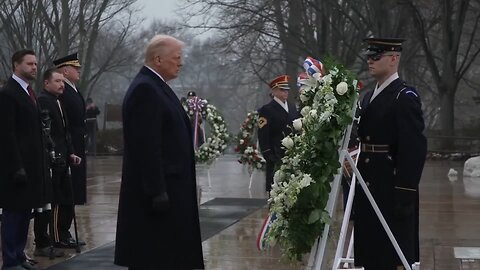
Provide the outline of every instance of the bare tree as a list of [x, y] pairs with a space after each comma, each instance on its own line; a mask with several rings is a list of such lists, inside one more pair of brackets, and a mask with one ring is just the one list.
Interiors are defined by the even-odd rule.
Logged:
[[85, 94], [90, 95], [102, 74], [120, 69], [134, 59], [128, 58], [133, 55], [124, 51], [132, 45], [130, 40], [132, 32], [140, 21], [136, 17], [137, 10], [133, 6], [136, 0], [103, 0], [99, 1], [85, 0], [76, 1], [66, 0], [20, 0], [16, 1], [7, 0], [0, 2], [0, 22], [2, 26], [0, 34], [6, 38], [0, 51], [0, 63], [3, 64], [4, 70], [8, 70], [9, 63], [8, 59], [12, 52], [20, 48], [31, 48], [35, 50], [40, 63], [40, 69], [52, 65], [52, 59], [65, 55], [74, 51], [78, 51], [83, 67], [79, 89]]
[[459, 84], [480, 54], [480, 41], [479, 24], [480, 20], [479, 1], [461, 0], [435, 0], [424, 2], [408, 0], [407, 4], [413, 15], [413, 22], [415, 27], [417, 40], [421, 45], [422, 50], [431, 75], [436, 86], [440, 104], [440, 127], [444, 135], [454, 135], [454, 113], [455, 95], [458, 89]]

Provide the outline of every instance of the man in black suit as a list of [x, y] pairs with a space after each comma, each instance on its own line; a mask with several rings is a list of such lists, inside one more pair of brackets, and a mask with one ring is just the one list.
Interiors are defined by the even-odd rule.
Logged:
[[[418, 187], [426, 157], [427, 143], [423, 134], [424, 124], [420, 97], [415, 88], [406, 84], [399, 76], [397, 72], [401, 55], [403, 39], [391, 38], [368, 38], [367, 61], [370, 73], [377, 82], [376, 87], [365, 94], [361, 105], [360, 120], [358, 127], [358, 134], [361, 145], [361, 152], [358, 162], [358, 169], [367, 183], [371, 193], [387, 222], [402, 251], [410, 265], [419, 260], [418, 217]], [[357, 189], [354, 200], [355, 222], [354, 227], [355, 239], [354, 243], [355, 265], [364, 267], [369, 270], [393, 270], [404, 269], [401, 261], [362, 189]]]
[[12, 57], [13, 74], [0, 92], [0, 113], [3, 117], [0, 138], [0, 206], [3, 210], [1, 233], [3, 264], [3, 270], [37, 269], [27, 262], [24, 252], [26, 244], [32, 208], [42, 208], [46, 203], [44, 194], [46, 173], [41, 121], [33, 89], [30, 85], [31, 81], [35, 79], [37, 71], [37, 60], [34, 52], [30, 50], [21, 50], [14, 53]]
[[[68, 132], [68, 121], [65, 117], [65, 111], [61, 103], [58, 98], [64, 91], [64, 75], [55, 69], [48, 69], [43, 73], [44, 89], [40, 94], [37, 101], [41, 111], [44, 124], [49, 127], [49, 137], [51, 141], [49, 161], [49, 168], [51, 169], [52, 201], [52, 206], [54, 215], [53, 222], [49, 211], [44, 211], [40, 213], [35, 213], [34, 232], [35, 230], [35, 256], [52, 256], [59, 257], [63, 256], [63, 252], [51, 250], [52, 240], [56, 243], [60, 242], [59, 234], [59, 209], [71, 208], [73, 204], [72, 186], [71, 179], [68, 174], [68, 165], [78, 166], [81, 162], [81, 158], [75, 155], [71, 142], [71, 138]], [[53, 235], [49, 235], [48, 228], [49, 223], [52, 229], [51, 231]]]
[[[71, 174], [73, 186], [73, 196], [75, 205], [82, 205], [86, 203], [86, 159], [85, 154], [86, 118], [85, 102], [82, 95], [75, 85], [80, 79], [80, 70], [81, 66], [78, 57], [77, 53], [75, 53], [53, 61], [56, 68], [63, 74], [65, 86], [64, 92], [58, 97], [64, 106], [65, 113], [65, 117], [69, 124], [68, 131], [71, 135], [74, 152], [82, 161], [79, 166], [71, 167]], [[72, 247], [77, 244], [69, 231], [72, 223], [74, 212], [74, 206], [67, 208], [60, 207], [58, 214], [59, 216], [59, 235], [60, 241], [56, 246], [65, 248]], [[84, 241], [78, 240], [79, 245], [85, 245]]]
[[182, 65], [182, 42], [170, 36], [156, 35], [147, 46], [145, 56], [145, 65], [135, 77], [126, 94], [123, 104], [124, 155], [116, 237], [115, 264], [128, 267], [132, 270], [141, 269], [145, 270], [168, 269], [186, 270], [191, 269], [204, 269], [197, 203], [195, 165], [192, 134], [190, 122], [178, 98], [166, 82], [176, 78]]
[[289, 90], [289, 75], [281, 75], [271, 81], [270, 85], [271, 93], [273, 97], [272, 101], [258, 109], [259, 116], [258, 125], [258, 137], [260, 149], [266, 161], [266, 191], [270, 193], [273, 182], [274, 170], [276, 166], [281, 164], [281, 159], [284, 155], [284, 150], [281, 144], [281, 140], [292, 132], [292, 121], [300, 117], [300, 115], [294, 104], [289, 103], [287, 102]]

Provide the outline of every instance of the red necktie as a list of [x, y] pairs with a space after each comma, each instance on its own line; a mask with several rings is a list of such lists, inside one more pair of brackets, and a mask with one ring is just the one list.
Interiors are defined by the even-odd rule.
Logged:
[[36, 105], [36, 98], [35, 93], [29, 84], [27, 87], [28, 93], [34, 105]]

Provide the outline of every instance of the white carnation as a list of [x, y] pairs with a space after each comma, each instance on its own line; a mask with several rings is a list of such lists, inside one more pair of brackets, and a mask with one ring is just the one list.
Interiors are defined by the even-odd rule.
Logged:
[[299, 119], [296, 119], [292, 122], [293, 126], [295, 129], [295, 130], [300, 131], [302, 128], [302, 118], [297, 118]]
[[340, 95], [344, 95], [348, 90], [348, 84], [345, 82], [340, 82], [336, 87], [336, 92]]
[[301, 113], [301, 115], [305, 117], [306, 116], [307, 116], [309, 112], [311, 109], [312, 108], [308, 106], [304, 106], [306, 107], [302, 108]]
[[286, 147], [287, 149], [291, 149], [289, 148], [293, 147], [294, 143], [292, 139], [289, 137], [284, 137], [286, 138], [282, 139], [282, 145]]

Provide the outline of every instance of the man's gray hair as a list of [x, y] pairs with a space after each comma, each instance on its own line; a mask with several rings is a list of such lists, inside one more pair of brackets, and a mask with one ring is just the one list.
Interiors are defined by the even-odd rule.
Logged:
[[155, 56], [163, 56], [169, 54], [173, 46], [174, 45], [178, 45], [183, 46], [185, 43], [172, 36], [159, 34], [154, 36], [147, 45], [145, 53], [145, 59], [144, 61], [146, 64], [152, 62]]

